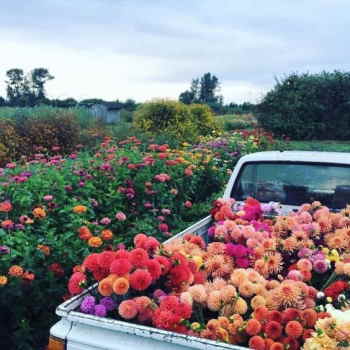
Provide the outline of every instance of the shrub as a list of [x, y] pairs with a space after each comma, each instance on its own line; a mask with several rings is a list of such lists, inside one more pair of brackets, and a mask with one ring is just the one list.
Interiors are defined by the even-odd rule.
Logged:
[[139, 129], [150, 133], [154, 135], [160, 132], [174, 136], [181, 140], [185, 140], [192, 141], [197, 138], [200, 134], [206, 135], [218, 129], [214, 121], [213, 115], [209, 107], [197, 104], [188, 106], [180, 102], [168, 100], [157, 100], [151, 102], [145, 103], [136, 110], [134, 117], [134, 125]]
[[280, 82], [264, 97], [262, 101], [257, 107], [257, 114], [258, 120], [261, 126], [279, 136], [285, 135], [293, 139], [348, 139], [350, 136], [350, 107], [350, 73], [344, 73], [336, 71], [332, 73], [325, 72], [318, 74], [292, 74]]

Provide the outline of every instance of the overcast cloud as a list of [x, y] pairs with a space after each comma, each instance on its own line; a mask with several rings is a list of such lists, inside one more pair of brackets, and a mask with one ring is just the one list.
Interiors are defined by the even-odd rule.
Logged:
[[0, 0], [0, 95], [5, 95], [5, 71], [18, 66], [26, 71], [36, 67], [47, 67], [56, 78], [47, 84], [47, 90], [50, 97], [64, 98], [69, 97], [81, 98], [99, 97], [111, 100], [131, 98], [141, 101], [157, 97], [175, 98], [189, 86], [191, 79], [209, 71], [217, 75], [222, 84], [222, 92], [225, 102], [256, 101], [274, 85], [275, 78], [294, 72], [318, 72], [324, 70], [350, 70], [350, 47], [348, 43], [350, 20], [350, 0], [250, 0], [239, 1], [229, 0], [96, 0]]

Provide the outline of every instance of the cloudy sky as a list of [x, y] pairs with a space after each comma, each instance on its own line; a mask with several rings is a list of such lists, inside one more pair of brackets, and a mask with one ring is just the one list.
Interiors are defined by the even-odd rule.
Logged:
[[348, 44], [350, 21], [350, 0], [344, 0], [175, 0], [0, 0], [0, 95], [5, 95], [5, 74], [8, 69], [18, 67], [27, 71], [35, 67], [46, 67], [56, 78], [47, 84], [48, 96], [58, 98], [74, 97], [78, 99], [99, 97], [110, 100], [132, 98], [142, 101], [157, 97], [175, 98], [189, 86], [191, 79], [209, 71], [218, 76], [225, 102], [258, 101], [268, 89], [274, 85], [275, 77], [281, 77], [291, 72], [318, 72], [324, 70], [350, 70], [350, 48]]

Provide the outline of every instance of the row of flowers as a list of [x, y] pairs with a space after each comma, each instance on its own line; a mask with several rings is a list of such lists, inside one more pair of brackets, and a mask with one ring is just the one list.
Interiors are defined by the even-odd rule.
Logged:
[[[4, 315], [8, 318], [6, 334], [14, 334], [15, 347], [20, 348], [19, 341], [27, 349], [36, 348], [47, 340], [48, 328], [54, 321], [54, 309], [67, 295], [66, 284], [73, 267], [90, 253], [102, 251], [120, 245], [130, 248], [135, 234], [144, 232], [162, 241], [201, 218], [208, 212], [211, 199], [217, 197], [227, 181], [230, 174], [229, 164], [213, 149], [197, 150], [186, 144], [180, 149], [172, 149], [166, 144], [145, 144], [133, 136], [118, 143], [107, 137], [92, 154], [84, 151], [79, 147], [66, 158], [59, 154], [59, 148], [55, 149], [56, 155], [48, 156], [39, 152], [29, 162], [24, 159], [6, 164], [0, 171], [0, 306]], [[237, 152], [233, 162], [246, 153], [260, 148], [252, 145], [253, 140], [245, 141], [243, 135], [235, 135], [241, 142], [233, 152]], [[46, 295], [50, 296], [43, 306]]]
[[191, 234], [162, 245], [155, 238], [140, 234], [134, 236], [134, 248], [130, 250], [120, 247], [89, 255], [76, 268], [67, 285], [71, 294], [77, 294], [97, 280], [99, 288], [81, 301], [80, 312], [103, 317], [112, 317], [198, 337], [246, 346], [255, 350], [344, 349], [350, 346], [350, 319], [347, 311], [350, 307], [350, 240], [350, 206], [339, 213], [334, 213], [317, 202], [301, 206], [297, 212], [266, 219], [266, 215], [278, 211], [277, 204], [263, 205], [251, 198], [241, 205], [231, 200], [216, 200], [211, 211], [213, 223], [208, 232], [209, 244], [201, 237]]

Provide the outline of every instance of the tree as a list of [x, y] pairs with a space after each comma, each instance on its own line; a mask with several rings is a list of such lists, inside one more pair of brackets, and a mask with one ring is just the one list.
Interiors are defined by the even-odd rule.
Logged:
[[217, 77], [208, 72], [203, 75], [199, 80], [199, 78], [193, 79], [191, 85], [190, 89], [185, 91], [180, 94], [179, 99], [182, 102], [186, 104], [201, 103], [208, 104], [211, 108], [217, 112], [222, 108], [223, 101], [223, 97], [218, 94], [220, 87], [219, 81]]
[[219, 98], [216, 94], [219, 88], [219, 82], [217, 77], [208, 72], [208, 73], [204, 74], [200, 80], [200, 90], [199, 99], [201, 103], [217, 103], [219, 102]]
[[15, 106], [20, 104], [20, 101], [23, 94], [24, 78], [24, 73], [22, 69], [15, 68], [7, 71], [6, 74], [8, 80], [6, 80], [7, 88], [7, 98], [11, 106]]
[[6, 101], [1, 95], [0, 97], [0, 107], [2, 107], [6, 106]]
[[45, 83], [50, 80], [54, 79], [54, 78], [51, 74], [50, 76], [48, 69], [44, 68], [34, 68], [30, 73], [30, 79], [32, 92], [37, 103], [42, 101], [45, 100], [46, 96], [45, 91]]
[[54, 77], [50, 75], [46, 68], [36, 68], [31, 71], [27, 76], [25, 76], [23, 70], [18, 68], [7, 70], [6, 74], [8, 79], [6, 82], [7, 86], [7, 96], [10, 106], [34, 106], [40, 103], [46, 102], [45, 89], [45, 83], [49, 80], [53, 79]]
[[179, 101], [183, 102], [185, 104], [190, 104], [199, 102], [199, 94], [200, 90], [199, 79], [197, 78], [198, 79], [193, 79], [191, 85], [190, 90], [187, 90], [180, 94], [179, 99]]

